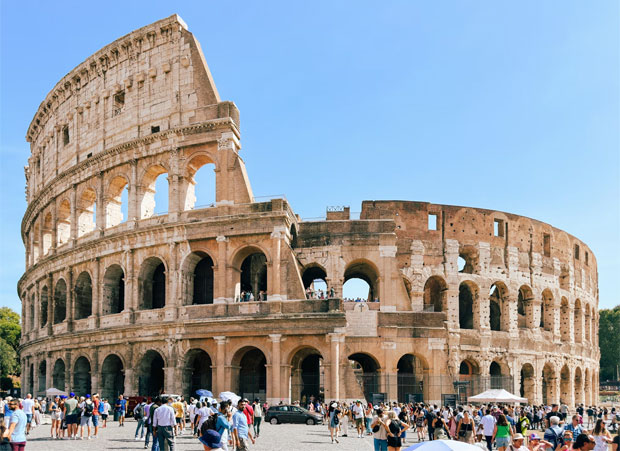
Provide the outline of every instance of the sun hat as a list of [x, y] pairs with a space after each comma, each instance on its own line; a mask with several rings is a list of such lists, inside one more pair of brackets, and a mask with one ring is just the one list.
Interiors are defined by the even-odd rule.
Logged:
[[518, 433], [516, 434], [514, 434], [512, 438], [514, 440], [523, 440], [524, 438], [524, 436], [522, 434]]
[[217, 431], [213, 430], [207, 430], [199, 439], [200, 442], [210, 448], [215, 449], [221, 448], [221, 435]]
[[331, 405], [332, 408], [336, 408], [337, 407], [337, 403], [335, 402], [334, 401]]
[[539, 437], [536, 433], [532, 433], [529, 437], [530, 440], [541, 440], [540, 435]]

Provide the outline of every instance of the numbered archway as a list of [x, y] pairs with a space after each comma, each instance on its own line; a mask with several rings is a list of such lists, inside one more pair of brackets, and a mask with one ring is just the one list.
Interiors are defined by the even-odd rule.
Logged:
[[73, 383], [72, 390], [79, 396], [84, 396], [87, 394], [91, 394], [91, 366], [89, 360], [84, 356], [78, 358], [75, 362], [73, 370]]
[[248, 399], [256, 399], [254, 398], [266, 399], [267, 387], [267, 381], [266, 368], [267, 364], [265, 355], [261, 350], [255, 347], [248, 346], [237, 351], [232, 361], [233, 371], [239, 373], [233, 375], [233, 380], [236, 380], [237, 394]]
[[212, 361], [208, 353], [201, 349], [191, 349], [186, 355], [183, 370], [183, 385], [184, 395], [188, 398], [192, 396], [196, 397], [196, 391], [200, 389], [212, 390]]
[[300, 402], [302, 406], [307, 406], [310, 402], [324, 399], [324, 372], [323, 359], [321, 354], [317, 349], [309, 347], [304, 347], [295, 353], [291, 361], [291, 400]]
[[102, 396], [107, 399], [110, 400], [116, 399], [119, 395], [124, 393], [124, 368], [122, 360], [116, 354], [110, 354], [105, 359], [102, 365], [101, 384], [102, 390]]
[[156, 396], [164, 392], [164, 367], [165, 365], [163, 357], [156, 351], [150, 350], [145, 353], [140, 362], [138, 369], [138, 394], [142, 396]]

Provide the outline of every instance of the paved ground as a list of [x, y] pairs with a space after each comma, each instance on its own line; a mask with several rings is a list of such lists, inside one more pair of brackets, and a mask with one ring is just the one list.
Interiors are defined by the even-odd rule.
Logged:
[[[373, 451], [372, 437], [358, 438], [356, 434], [339, 438], [340, 444], [331, 444], [327, 427], [322, 425], [311, 426], [294, 424], [274, 425], [266, 424], [261, 427], [261, 435], [251, 450], [256, 451], [300, 451], [304, 450], [315, 451], [329, 450], [350, 451]], [[71, 451], [130, 450], [144, 450], [144, 441], [134, 441], [135, 421], [127, 421], [125, 428], [119, 428], [117, 423], [109, 423], [108, 428], [100, 430], [100, 438], [91, 440], [53, 440], [49, 438], [50, 425], [42, 425], [33, 430], [29, 436], [26, 449], [30, 451], [38, 450], [53, 451]], [[177, 437], [177, 449], [181, 451], [202, 450], [202, 446], [198, 440], [186, 435]]]

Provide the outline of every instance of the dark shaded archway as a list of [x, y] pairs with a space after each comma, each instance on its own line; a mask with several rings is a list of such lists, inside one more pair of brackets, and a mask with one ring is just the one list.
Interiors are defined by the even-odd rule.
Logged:
[[520, 374], [520, 396], [527, 398], [529, 403], [533, 404], [535, 396], [535, 373], [534, 369], [532, 365], [527, 363], [522, 366]]
[[214, 274], [213, 268], [214, 263], [209, 255], [202, 253], [201, 258], [196, 264], [193, 274], [193, 289], [192, 304], [213, 304]]
[[238, 362], [239, 371], [238, 380], [238, 384], [239, 390], [237, 394], [250, 399], [260, 398], [261, 399], [266, 399], [267, 386], [266, 367], [266, 358], [263, 352], [257, 348], [253, 347], [247, 347], [237, 351], [233, 363]]
[[141, 296], [140, 309], [144, 310], [164, 308], [166, 301], [166, 272], [164, 263], [158, 257], [150, 257], [145, 260], [141, 268], [139, 281], [141, 292]]
[[42, 328], [47, 325], [48, 321], [48, 301], [49, 303], [48, 286], [42, 286], [40, 298], [41, 298], [40, 307], [40, 327]]
[[442, 312], [446, 301], [447, 285], [443, 278], [436, 276], [431, 276], [426, 282], [424, 288], [424, 307], [425, 311], [432, 309], [435, 312]]
[[266, 295], [268, 291], [267, 280], [267, 260], [265, 255], [261, 252], [256, 252], [247, 256], [242, 262], [240, 267], [241, 271], [240, 278], [240, 286], [241, 292], [252, 293], [254, 301], [259, 300], [261, 294]]
[[192, 396], [196, 397], [196, 390], [203, 389], [212, 390], [212, 361], [208, 353], [200, 349], [192, 349], [186, 354], [183, 372], [183, 385], [184, 395], [188, 398]]
[[398, 401], [403, 403], [420, 402], [424, 402], [424, 366], [422, 361], [416, 356], [412, 354], [406, 354], [399, 359], [397, 366], [397, 379]]
[[63, 279], [59, 279], [56, 283], [54, 294], [54, 318], [53, 322], [56, 324], [63, 322], [66, 318], [66, 298], [67, 290], [66, 283]]
[[125, 299], [125, 276], [121, 265], [115, 264], [107, 268], [104, 276], [103, 299], [102, 311], [104, 315], [121, 313], [124, 309]]
[[319, 351], [313, 348], [307, 347], [296, 352], [291, 361], [291, 401], [299, 401], [303, 407], [307, 406], [309, 402], [324, 399], [324, 385], [323, 387], [324, 375], [323, 360]]
[[44, 360], [42, 360], [39, 365], [38, 370], [38, 384], [37, 391], [39, 392], [43, 392], [46, 390], [47, 362]]
[[459, 327], [462, 329], [474, 329], [474, 303], [477, 296], [477, 291], [472, 283], [463, 282], [459, 286]]
[[347, 267], [344, 274], [343, 297], [348, 297], [345, 293], [347, 282], [353, 279], [359, 279], [365, 282], [368, 286], [368, 293], [365, 300], [372, 301], [380, 301], [379, 296], [379, 272], [375, 265], [368, 260], [360, 259], [351, 262]]
[[362, 389], [366, 401], [374, 404], [373, 395], [384, 396], [386, 394], [380, 392], [379, 364], [374, 358], [367, 354], [363, 353], [356, 353], [348, 356], [348, 359], [354, 372], [356, 378]]
[[84, 271], [78, 277], [75, 284], [75, 319], [77, 320], [89, 317], [92, 313], [92, 283], [90, 275], [88, 272]]
[[64, 391], [66, 387], [65, 381], [66, 369], [64, 361], [61, 359], [57, 359], [54, 365], [52, 375], [52, 383], [53, 387]]
[[119, 395], [124, 393], [124, 367], [121, 359], [116, 354], [110, 354], [103, 360], [101, 378], [102, 396], [110, 400], [116, 399]]
[[138, 370], [138, 394], [142, 396], [156, 396], [164, 392], [164, 368], [165, 364], [162, 356], [156, 351], [150, 350], [145, 353], [140, 362]]
[[89, 360], [85, 357], [82, 356], [77, 359], [74, 365], [73, 372], [73, 383], [72, 390], [79, 396], [84, 396], [87, 394], [91, 394], [91, 366]]

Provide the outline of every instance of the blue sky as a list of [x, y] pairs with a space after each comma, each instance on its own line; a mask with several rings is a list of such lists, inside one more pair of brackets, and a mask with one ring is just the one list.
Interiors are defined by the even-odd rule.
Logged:
[[496, 209], [539, 219], [579, 237], [593, 249], [599, 265], [600, 308], [620, 304], [620, 116], [619, 7], [617, 1], [523, 1], [419, 1], [207, 2], [111, 1], [95, 4], [81, 1], [1, 2], [0, 192], [1, 218], [0, 303], [21, 311], [15, 286], [24, 269], [24, 251], [19, 232], [21, 218], [25, 209], [23, 168], [30, 152], [23, 136], [40, 102], [60, 78], [98, 49], [130, 31], [177, 12], [200, 41], [222, 99], [235, 101], [241, 111], [243, 155], [256, 196], [284, 193], [301, 217], [323, 216], [327, 205], [349, 205], [358, 212], [363, 199], [404, 199]]

